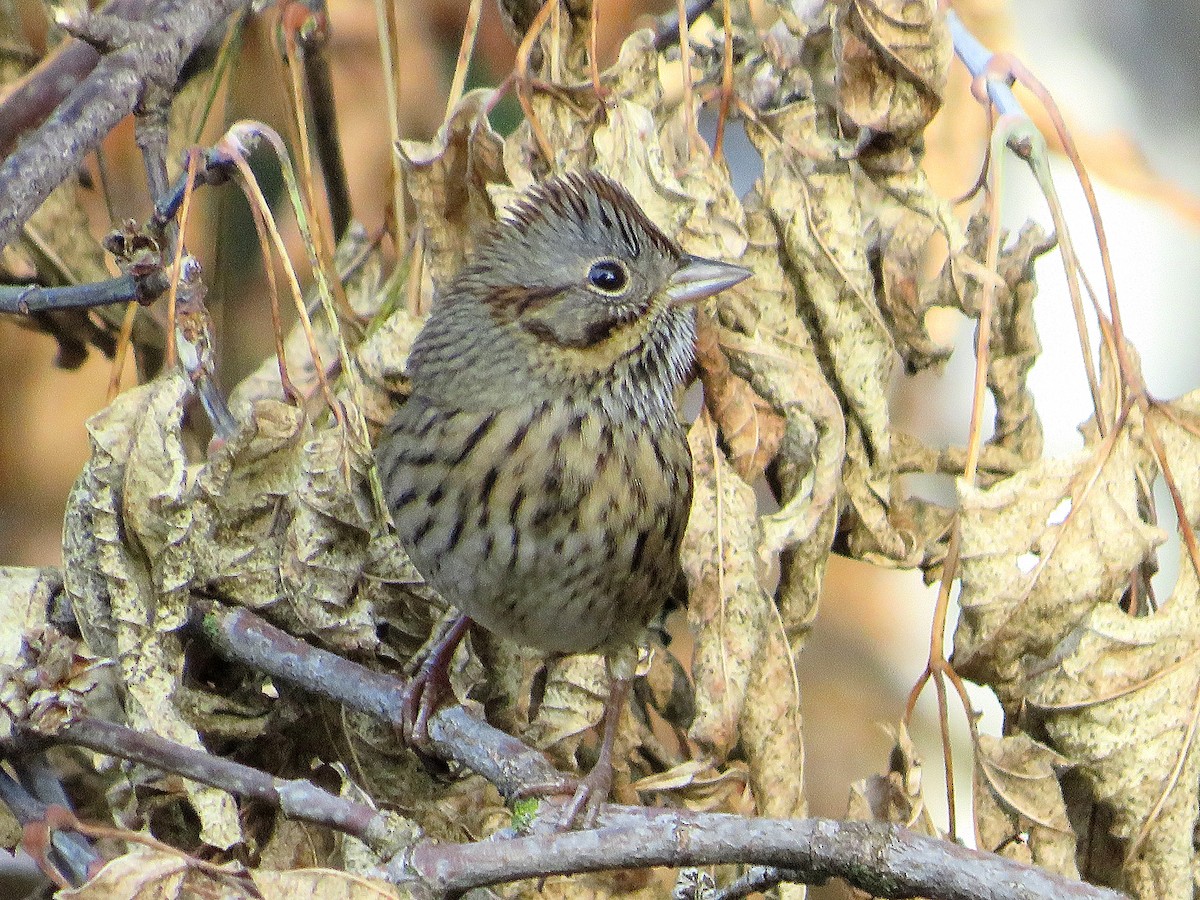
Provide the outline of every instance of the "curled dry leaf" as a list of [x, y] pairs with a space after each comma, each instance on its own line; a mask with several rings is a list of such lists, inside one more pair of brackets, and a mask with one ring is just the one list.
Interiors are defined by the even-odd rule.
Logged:
[[1165, 538], [1159, 529], [1143, 521], [1138, 501], [1136, 455], [1127, 426], [1111, 444], [1097, 443], [1066, 459], [1044, 461], [984, 491], [959, 482], [961, 503], [961, 617], [954, 638], [954, 665], [959, 674], [993, 687], [1005, 708], [1013, 712], [1027, 696], [1029, 682], [1075, 625], [1084, 621], [1094, 607], [1115, 604], [1126, 588], [1129, 576]]
[[211, 538], [196, 550], [201, 554], [201, 582], [223, 599], [254, 609], [270, 608], [284, 597], [279, 570], [283, 550], [278, 521], [295, 486], [299, 471], [299, 458], [310, 429], [302, 411], [277, 400], [259, 400], [240, 429], [221, 445], [211, 448], [208, 460], [196, 476], [197, 496], [210, 508]]
[[736, 474], [717, 445], [716, 429], [703, 413], [689, 431], [688, 439], [692, 454], [695, 482], [691, 514], [681, 550], [681, 561], [689, 586], [688, 621], [696, 640], [692, 669], [696, 698], [696, 715], [689, 736], [722, 763], [738, 741], [738, 725], [747, 702], [746, 691], [772, 621], [768, 608], [774, 606], [759, 579], [757, 512], [754, 490]]
[[[1192, 833], [1196, 825], [1200, 763], [1196, 737], [1200, 719], [1200, 580], [1184, 543], [1175, 589], [1159, 609], [1141, 617], [1130, 616], [1112, 602], [1095, 604], [1071, 632], [1063, 636], [1044, 666], [1029, 683], [1027, 699], [1057, 751], [1070, 760], [1090, 788], [1095, 801], [1113, 810], [1109, 830], [1125, 849], [1122, 885], [1137, 897], [1186, 896], [1191, 890]], [[1200, 519], [1200, 395], [1193, 394], [1151, 410], [1146, 427], [1160, 434], [1165, 457], [1160, 462], [1171, 469], [1192, 529]], [[1119, 539], [1121, 533], [1109, 526], [1108, 533]]]
[[703, 414], [689, 432], [696, 477], [692, 516], [684, 539], [682, 562], [690, 586], [689, 621], [696, 641], [693, 659], [696, 715], [688, 734], [722, 765], [739, 739], [747, 755], [750, 780], [759, 814], [789, 817], [804, 814], [802, 733], [798, 691], [791, 649], [775, 604], [760, 582], [755, 497], [752, 489], [740, 478], [717, 447], [715, 426]]
[[491, 220], [494, 211], [485, 187], [503, 177], [501, 138], [491, 129], [484, 107], [493, 91], [478, 88], [465, 95], [431, 142], [402, 140], [395, 149], [403, 165], [407, 187], [412, 198], [424, 240], [424, 265], [434, 285], [442, 284], [458, 272], [470, 252], [481, 225]]
[[373, 647], [377, 639], [369, 603], [355, 591], [366, 561], [366, 549], [373, 519], [365, 489], [367, 473], [374, 463], [366, 435], [357, 431], [356, 417], [346, 417], [343, 423], [336, 423], [315, 432], [299, 454], [299, 471], [291, 498], [291, 515], [284, 538], [280, 577], [294, 617], [306, 634], [312, 634], [328, 645], [346, 651], [359, 651]]
[[101, 682], [102, 670], [109, 662], [90, 654], [82, 644], [47, 625], [39, 625], [25, 632], [19, 651], [12, 662], [0, 663], [0, 732], [11, 734], [15, 727], [29, 733], [52, 735], [78, 719], [87, 709], [88, 696]]
[[851, 165], [840, 157], [834, 137], [818, 132], [814, 108], [798, 101], [747, 127], [747, 133], [764, 159], [763, 200], [781, 235], [781, 248], [797, 279], [799, 313], [808, 320], [818, 357], [831, 383], [845, 403], [846, 425], [844, 482], [852, 514], [843, 526], [852, 530], [848, 540], [855, 557], [886, 560], [898, 565], [913, 565], [920, 558], [917, 537], [889, 515], [892, 489], [888, 400], [894, 347], [874, 298], [875, 292], [864, 236], [864, 220]]
[[[183, 649], [177, 630], [186, 618], [186, 592], [194, 572], [188, 546], [192, 538], [186, 461], [179, 428], [183, 405], [191, 390], [186, 376], [176, 371], [124, 394], [87, 422], [93, 452], [71, 493], [64, 535], [65, 585], [83, 633], [93, 651], [113, 659], [126, 690], [129, 724], [200, 750], [200, 737], [172, 702], [183, 667]], [[241, 839], [236, 810], [230, 795], [189, 781], [185, 784], [190, 799], [201, 819], [203, 839], [214, 846], [227, 847]]]
[[777, 224], [782, 250], [797, 279], [799, 309], [812, 323], [818, 351], [847, 403], [848, 419], [860, 429], [874, 458], [886, 458], [888, 451], [888, 419], [887, 400], [893, 352], [892, 340], [874, 303], [874, 284], [864, 244], [864, 224], [851, 164], [840, 159], [835, 142], [817, 129], [814, 108], [799, 102], [787, 106], [759, 124], [748, 123], [747, 134], [764, 160], [762, 201]]
[[1075, 862], [1076, 840], [1058, 779], [1071, 765], [1067, 758], [1023, 733], [1000, 738], [981, 734], [975, 748], [974, 790], [976, 826], [980, 847], [1023, 862], [1035, 864], [1068, 877], [1078, 879], [1079, 873]]
[[533, 746], [545, 750], [560, 764], [572, 768], [578, 767], [575, 755], [583, 737], [602, 718], [604, 702], [609, 693], [609, 681], [603, 656], [575, 655], [552, 661], [547, 665], [546, 682], [541, 704], [523, 736]]
[[328, 869], [303, 869], [281, 872], [259, 869], [249, 872], [231, 864], [220, 869], [206, 864], [202, 869], [186, 855], [139, 848], [109, 862], [87, 883], [76, 889], [60, 891], [58, 896], [67, 900], [110, 900], [117, 897], [137, 898], [168, 897], [220, 897], [226, 900], [295, 900], [298, 896], [316, 900], [400, 900], [411, 895], [378, 879], [369, 879]]
[[710, 317], [700, 313], [698, 320], [696, 352], [701, 382], [704, 387], [705, 404], [720, 430], [734, 469], [744, 480], [754, 479], [774, 458], [783, 437], [784, 421], [746, 382], [732, 373], [718, 342], [716, 329]]
[[[759, 551], [765, 562], [783, 548], [812, 540], [820, 518], [832, 510], [839, 489], [844, 458], [845, 425], [840, 404], [824, 376], [808, 330], [797, 312], [794, 285], [783, 270], [777, 250], [775, 226], [752, 194], [746, 205], [749, 241], [743, 262], [754, 271], [753, 300], [760, 320], [746, 323], [734, 298], [718, 297], [718, 316], [738, 329], [719, 329], [719, 341], [734, 373], [746, 379], [756, 393], [784, 418], [784, 428], [774, 472], [780, 486], [780, 510], [761, 519], [762, 537]], [[827, 535], [817, 557], [827, 556], [829, 544]]]
[[847, 817], [856, 820], [890, 822], [926, 835], [940, 836], [924, 800], [923, 789], [923, 762], [907, 731], [907, 727], [902, 723], [893, 728], [886, 725], [885, 730], [894, 738], [887, 771], [856, 782], [851, 786]]
[[960, 230], [947, 203], [934, 195], [923, 170], [915, 168], [909, 171], [893, 174], [873, 173], [873, 179], [860, 179], [864, 203], [870, 210], [878, 235], [879, 298], [881, 309], [907, 370], [914, 373], [940, 364], [950, 357], [953, 348], [936, 344], [926, 327], [926, 314], [939, 299], [936, 282], [929, 284], [923, 276], [936, 236], [944, 236], [951, 245], [951, 255], [957, 253], [956, 244], [962, 243]]
[[970, 222], [962, 251], [949, 257], [936, 284], [940, 304], [955, 306], [976, 319], [980, 315], [984, 289], [993, 291], [993, 312], [987, 384], [996, 404], [995, 425], [987, 446], [1002, 448], [1026, 465], [1041, 458], [1043, 446], [1043, 429], [1026, 379], [1041, 350], [1032, 308], [1037, 290], [1035, 261], [1055, 246], [1055, 239], [1034, 223], [1025, 223], [1015, 240], [1005, 246], [1007, 233], [999, 235], [1001, 247], [995, 274], [982, 267], [988, 236], [988, 222], [981, 214]]
[[837, 69], [838, 111], [842, 119], [868, 135], [883, 134], [904, 145], [921, 136], [926, 125], [941, 106], [953, 49], [943, 13], [928, 3], [905, 0], [851, 0], [837, 5], [834, 33], [834, 50]]

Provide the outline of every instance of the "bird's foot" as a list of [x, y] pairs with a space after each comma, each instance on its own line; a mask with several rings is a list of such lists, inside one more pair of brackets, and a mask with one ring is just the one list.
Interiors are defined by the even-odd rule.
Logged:
[[579, 780], [572, 797], [565, 807], [555, 829], [560, 832], [593, 827], [604, 804], [608, 800], [613, 781], [613, 752], [618, 723], [630, 688], [631, 673], [623, 673], [614, 677], [605, 709], [601, 745], [597, 760], [588, 775]]
[[468, 616], [460, 615], [431, 649], [417, 672], [410, 680], [404, 690], [401, 701], [399, 729], [406, 745], [418, 749], [425, 749], [429, 746], [428, 723], [430, 718], [453, 693], [449, 675], [450, 662], [470, 623]]
[[556, 827], [557, 832], [563, 832], [579, 829], [588, 829], [594, 827], [601, 808], [608, 799], [612, 787], [613, 777], [612, 759], [599, 760], [586, 777], [579, 780], [576, 790], [570, 801], [565, 807]]

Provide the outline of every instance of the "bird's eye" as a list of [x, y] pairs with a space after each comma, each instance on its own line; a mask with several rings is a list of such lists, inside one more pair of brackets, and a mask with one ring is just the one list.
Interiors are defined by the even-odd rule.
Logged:
[[591, 285], [604, 292], [613, 294], [621, 292], [626, 286], [628, 279], [625, 267], [618, 260], [604, 259], [593, 263], [588, 272], [588, 280]]

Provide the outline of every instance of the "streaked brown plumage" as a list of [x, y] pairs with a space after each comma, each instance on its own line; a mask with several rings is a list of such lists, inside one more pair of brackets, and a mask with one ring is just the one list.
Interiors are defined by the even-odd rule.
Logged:
[[555, 177], [532, 189], [485, 237], [466, 266], [443, 290], [407, 361], [412, 391], [380, 438], [377, 454], [380, 474], [399, 536], [419, 571], [447, 600], [490, 630], [547, 652], [607, 651], [632, 643], [663, 602], [678, 569], [678, 549], [688, 517], [692, 490], [689, 452], [673, 396], [694, 363], [694, 315], [688, 304], [744, 279], [746, 270], [689, 256], [657, 228], [623, 188], [594, 172]]

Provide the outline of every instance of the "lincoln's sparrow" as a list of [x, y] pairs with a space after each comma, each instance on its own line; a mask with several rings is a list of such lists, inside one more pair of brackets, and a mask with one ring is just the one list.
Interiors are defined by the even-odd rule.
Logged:
[[[442, 291], [407, 360], [412, 392], [384, 431], [377, 452], [381, 478], [400, 539], [418, 570], [444, 597], [493, 632], [549, 652], [609, 651], [631, 643], [660, 608], [678, 570], [678, 548], [689, 514], [692, 485], [689, 449], [675, 412], [674, 393], [692, 368], [695, 332], [692, 304], [748, 277], [746, 269], [688, 255], [656, 227], [622, 186], [588, 171], [553, 178], [531, 189], [484, 238], [463, 270]], [[607, 717], [601, 760], [607, 766], [616, 714], [626, 687], [618, 681]], [[567, 813], [572, 819], [590, 793], [607, 794], [609, 772], [599, 772]], [[427, 685], [420, 720], [430, 711]]]

